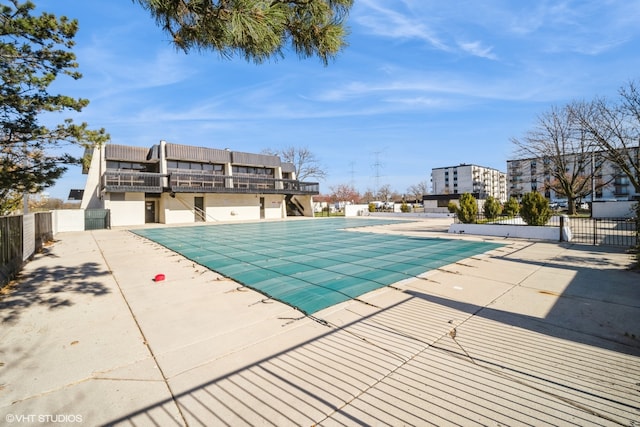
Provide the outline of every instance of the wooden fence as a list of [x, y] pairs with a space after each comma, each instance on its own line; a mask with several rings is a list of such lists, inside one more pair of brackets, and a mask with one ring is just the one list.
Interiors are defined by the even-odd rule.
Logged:
[[53, 240], [52, 216], [51, 212], [43, 212], [32, 214], [0, 217], [0, 287], [9, 282], [20, 270], [24, 262], [41, 250], [45, 243]]

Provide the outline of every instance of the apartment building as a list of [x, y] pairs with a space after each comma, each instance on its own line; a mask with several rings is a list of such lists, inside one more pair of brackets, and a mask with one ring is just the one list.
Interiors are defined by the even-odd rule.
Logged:
[[88, 175], [81, 205], [84, 209], [110, 209], [111, 226], [134, 225], [158, 222], [168, 224], [179, 223], [269, 219], [282, 218], [292, 215], [313, 216], [312, 196], [319, 194], [319, 184], [314, 182], [301, 182], [296, 179], [294, 164], [283, 162], [276, 156], [175, 144], [163, 141], [149, 148], [111, 144], [93, 150], [89, 169], [84, 172]]
[[436, 195], [459, 194], [468, 193], [477, 194], [479, 199], [485, 199], [489, 196], [492, 196], [503, 202], [507, 200], [507, 174], [496, 169], [470, 164], [461, 164], [457, 166], [442, 167], [432, 169], [431, 176], [432, 193]]
[[[567, 155], [564, 162], [568, 173], [572, 173], [579, 163], [587, 180], [594, 171], [593, 176], [587, 184], [587, 190], [589, 194], [583, 197], [583, 201], [601, 200], [627, 200], [631, 199], [635, 191], [628, 178], [616, 164], [604, 158], [601, 153], [595, 152], [588, 155]], [[525, 159], [507, 160], [507, 177], [509, 188], [509, 195], [519, 198], [526, 193], [537, 191], [552, 201], [565, 199], [565, 197], [556, 193], [550, 186], [554, 179], [552, 174], [553, 162], [548, 158], [529, 158]], [[592, 198], [592, 190], [595, 190], [595, 197]]]

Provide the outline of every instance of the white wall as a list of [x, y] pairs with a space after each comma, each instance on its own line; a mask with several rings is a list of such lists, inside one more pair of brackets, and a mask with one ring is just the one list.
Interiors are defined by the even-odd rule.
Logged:
[[[448, 207], [438, 207], [438, 201], [436, 200], [424, 200], [423, 202], [424, 212], [427, 213], [449, 213]], [[454, 204], [458, 205], [458, 201], [456, 200], [451, 200]]]
[[[260, 201], [259, 196], [252, 194], [209, 194], [205, 199], [207, 217], [206, 221], [229, 221], [256, 220], [260, 219]], [[271, 207], [271, 202], [265, 195], [265, 217], [275, 208]]]
[[633, 218], [635, 215], [633, 207], [636, 202], [632, 201], [596, 201], [592, 203], [592, 218]]
[[[304, 213], [303, 211], [304, 216], [310, 217], [314, 217], [315, 208], [315, 204], [313, 200], [313, 196], [309, 195], [297, 195], [292, 198], [296, 201], [304, 208]], [[285, 205], [281, 215], [282, 219], [287, 215], [286, 211], [286, 207]], [[284, 204], [284, 196], [283, 198], [283, 206]]]
[[284, 208], [284, 215], [286, 215], [286, 209], [284, 200], [284, 196], [274, 195], [265, 195], [265, 219], [279, 219], [283, 218], [283, 206]]
[[194, 203], [192, 194], [185, 195], [177, 193], [175, 199], [166, 194], [162, 194], [159, 210], [161, 210], [160, 215], [160, 222], [167, 224], [192, 223], [194, 222], [195, 215], [192, 209], [193, 203]]
[[99, 189], [101, 167], [102, 157], [101, 153], [102, 148], [94, 148], [90, 166], [81, 203], [81, 209], [92, 209], [103, 208], [102, 200], [99, 197]]
[[[509, 225], [472, 224], [471, 224], [451, 224], [448, 233], [479, 235], [534, 239], [551, 240], [560, 241], [559, 235], [560, 231], [558, 227], [531, 226]], [[565, 240], [570, 240], [565, 234]]]
[[[472, 174], [472, 166], [468, 165], [462, 166], [462, 165], [452, 170], [457, 170], [457, 181], [454, 180], [454, 175], [450, 171], [449, 181], [450, 185], [451, 193], [454, 193], [456, 189], [458, 194], [462, 194], [467, 192], [471, 193], [474, 192], [474, 188]], [[453, 186], [457, 182], [457, 187]]]
[[[209, 194], [177, 193], [174, 198], [164, 192], [159, 199], [155, 199], [159, 223], [172, 224], [195, 223], [194, 202], [194, 197], [204, 197], [205, 216], [206, 222], [261, 220], [260, 203], [260, 197], [264, 197], [264, 219], [280, 219], [286, 217], [286, 209], [283, 195], [231, 194]], [[143, 225], [145, 221], [145, 200], [144, 193], [124, 193], [125, 201], [111, 200], [111, 194], [105, 194], [104, 207], [111, 210], [111, 226], [124, 226]], [[305, 206], [305, 213], [312, 214], [312, 198], [308, 196], [299, 198], [299, 202]]]
[[[256, 220], [260, 219], [260, 196], [253, 194], [195, 194], [191, 193], [183, 194], [177, 193], [174, 199], [167, 194], [163, 194], [160, 203], [160, 221], [167, 224], [190, 223], [195, 223], [194, 204], [194, 197], [204, 197], [205, 213], [206, 222], [227, 221]], [[282, 198], [276, 195], [270, 196], [265, 194], [265, 218], [282, 218]]]
[[80, 231], [84, 231], [85, 227], [85, 209], [70, 209], [68, 210], [56, 210], [52, 211], [52, 222], [53, 234], [61, 232]]
[[344, 209], [345, 215], [345, 217], [352, 217], [356, 216], [369, 215], [369, 213], [368, 204], [353, 204], [349, 205], [346, 205]]
[[35, 252], [35, 214], [32, 213], [30, 214], [23, 215], [23, 261], [24, 261], [31, 257]]
[[111, 226], [122, 226], [143, 225], [145, 222], [145, 197], [144, 193], [124, 193], [125, 201], [118, 201], [110, 200], [110, 194], [105, 195], [105, 199], [104, 202], [105, 208], [111, 210]]

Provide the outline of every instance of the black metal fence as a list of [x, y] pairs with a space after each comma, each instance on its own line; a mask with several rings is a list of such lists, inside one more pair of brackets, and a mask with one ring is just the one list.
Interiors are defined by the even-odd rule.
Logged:
[[0, 217], [0, 286], [4, 285], [12, 279], [20, 270], [25, 260], [29, 258], [35, 253], [40, 251], [46, 242], [53, 240], [52, 216], [51, 212], [41, 212], [33, 214], [33, 227], [30, 232], [25, 233], [25, 217], [21, 215], [17, 216], [8, 216]]
[[571, 241], [577, 243], [581, 243], [597, 245], [603, 245], [627, 247], [633, 247], [640, 244], [636, 228], [636, 223], [635, 219], [621, 218], [590, 218], [570, 217], [568, 221], [572, 235]]
[[[549, 227], [567, 227], [570, 233], [570, 241], [576, 243], [625, 247], [634, 247], [640, 245], [640, 239], [638, 234], [636, 220], [633, 218], [607, 218], [573, 217], [558, 215], [553, 215], [544, 226]], [[495, 218], [487, 218], [479, 212], [474, 222], [478, 224], [503, 225], [511, 225], [528, 226], [520, 216], [499, 216]], [[461, 221], [456, 217], [454, 222], [461, 223]]]

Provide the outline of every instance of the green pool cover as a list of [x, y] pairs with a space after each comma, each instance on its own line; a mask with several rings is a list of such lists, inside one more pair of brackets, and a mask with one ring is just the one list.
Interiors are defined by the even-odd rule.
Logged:
[[345, 229], [395, 223], [399, 221], [356, 218], [330, 218], [310, 220], [162, 228], [135, 230], [136, 234], [154, 241], [206, 267], [277, 300], [288, 304], [308, 315], [338, 303], [355, 298], [365, 293], [501, 246], [493, 243], [436, 238], [413, 237], [366, 232], [364, 227], [351, 232]]

